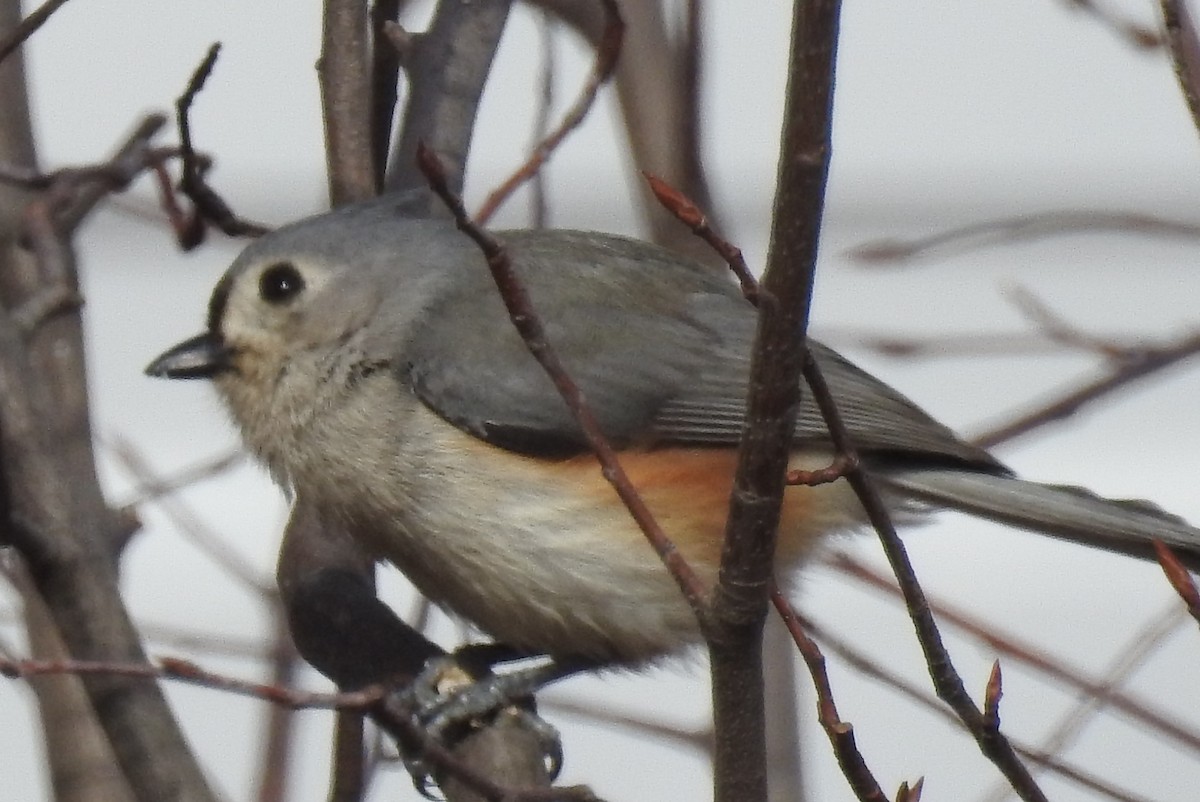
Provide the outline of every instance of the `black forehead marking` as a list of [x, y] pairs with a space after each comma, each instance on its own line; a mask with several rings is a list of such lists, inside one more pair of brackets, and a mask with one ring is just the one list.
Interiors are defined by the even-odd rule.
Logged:
[[231, 276], [225, 275], [218, 283], [214, 290], [209, 303], [207, 318], [207, 330], [212, 333], [219, 333], [220, 327], [228, 302], [231, 286]]

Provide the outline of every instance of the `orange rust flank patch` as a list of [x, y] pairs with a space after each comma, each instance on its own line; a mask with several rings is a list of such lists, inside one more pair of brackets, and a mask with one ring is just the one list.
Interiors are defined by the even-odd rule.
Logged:
[[[621, 452], [618, 456], [622, 467], [665, 532], [690, 561], [698, 561], [715, 567], [719, 562], [737, 459], [736, 450], [715, 448], [662, 448], [653, 450]], [[814, 507], [812, 495], [808, 488], [788, 488], [785, 493], [780, 525], [784, 550], [791, 551], [788, 534], [805, 530], [804, 521]], [[583, 455], [558, 464], [556, 469], [575, 474], [575, 488], [585, 492], [603, 494], [619, 506], [620, 502], [609, 484], [601, 475], [593, 455]]]

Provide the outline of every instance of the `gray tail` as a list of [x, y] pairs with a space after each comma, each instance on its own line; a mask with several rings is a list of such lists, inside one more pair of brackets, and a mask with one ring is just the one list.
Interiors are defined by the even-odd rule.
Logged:
[[1152, 540], [1159, 540], [1172, 548], [1181, 561], [1194, 570], [1200, 570], [1200, 530], [1148, 502], [1128, 500], [1109, 500], [1078, 487], [1040, 484], [1000, 475], [944, 469], [897, 469], [891, 467], [873, 474], [887, 490], [905, 498], [953, 509], [1082, 544], [1146, 559], [1154, 559]]

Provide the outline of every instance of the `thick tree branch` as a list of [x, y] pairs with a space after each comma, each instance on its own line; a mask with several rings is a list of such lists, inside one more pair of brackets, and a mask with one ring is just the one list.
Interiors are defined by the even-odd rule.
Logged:
[[[464, 172], [480, 97], [511, 5], [511, 0], [479, 0], [470, 4], [454, 0], [440, 0], [428, 31], [411, 37], [404, 60], [409, 84], [408, 100], [398, 141], [393, 150], [385, 185], [389, 193], [427, 189], [425, 179], [417, 168], [416, 156], [419, 144], [423, 143], [436, 153], [445, 165], [454, 194], [462, 194]], [[445, 207], [431, 198], [426, 210], [427, 215], [446, 215]]]
[[758, 333], [752, 358], [745, 426], [718, 582], [706, 631], [713, 676], [716, 800], [722, 802], [767, 798], [761, 662], [761, 628], [766, 614], [775, 543], [793, 429], [799, 402], [800, 379], [831, 145], [833, 83], [840, 4], [835, 0], [794, 2], [790, 66], [770, 250], [762, 289], [770, 301], [760, 304]]

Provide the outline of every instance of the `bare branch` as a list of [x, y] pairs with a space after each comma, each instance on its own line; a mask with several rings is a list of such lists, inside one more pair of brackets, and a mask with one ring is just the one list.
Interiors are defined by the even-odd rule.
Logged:
[[576, 102], [568, 111], [557, 128], [538, 144], [529, 158], [507, 179], [498, 187], [490, 193], [476, 214], [478, 225], [486, 225], [495, 212], [513, 192], [540, 170], [567, 136], [583, 122], [591, 108], [601, 86], [609, 80], [618, 61], [624, 32], [624, 24], [615, 0], [600, 0], [607, 18], [605, 29], [597, 45], [593, 66]]
[[68, 0], [47, 0], [45, 3], [30, 13], [4, 37], [0, 38], [0, 63], [38, 30], [60, 8], [65, 4]]
[[[870, 522], [878, 534], [885, 553], [899, 583], [938, 696], [949, 704], [978, 743], [983, 754], [990, 759], [1005, 776], [1017, 794], [1027, 802], [1046, 802], [1046, 798], [1005, 737], [989, 723], [973, 702], [951, 661], [905, 549], [896, 532], [882, 498], [867, 473], [860, 468], [849, 473], [846, 478], [858, 497]], [[856, 452], [817, 362], [809, 356], [805, 364], [804, 374], [830, 433], [836, 452], [852, 461], [856, 460]]]
[[317, 71], [322, 103], [330, 200], [334, 206], [373, 197], [377, 191], [373, 141], [375, 133], [371, 84], [373, 69], [370, 47], [367, 5], [363, 0], [324, 0], [322, 46]]
[[798, 1], [793, 3], [791, 54], [769, 258], [762, 285], [765, 294], [778, 301], [759, 306], [758, 328], [751, 360], [746, 414], [717, 586], [714, 591], [710, 624], [705, 633], [712, 665], [715, 749], [715, 800], [722, 802], [765, 798], [767, 792], [761, 643], [786, 471], [800, 396], [800, 375], [806, 349], [805, 338], [814, 277], [830, 152], [834, 73], [840, 4], [837, 0]]
[[205, 223], [211, 224], [230, 237], [259, 236], [269, 231], [267, 227], [238, 217], [206, 180], [205, 176], [209, 163], [195, 152], [190, 131], [190, 110], [192, 104], [211, 74], [220, 51], [221, 43], [214, 43], [192, 76], [184, 92], [176, 102], [177, 123], [179, 129], [182, 166], [180, 189], [194, 204], [196, 215], [189, 220], [189, 225], [181, 229], [186, 233], [179, 243], [186, 250], [196, 246], [203, 240]]
[[[1178, 721], [1149, 708], [1138, 700], [1105, 682], [1090, 680], [1080, 675], [1078, 670], [1046, 653], [1014, 634], [1002, 631], [995, 624], [985, 624], [943, 600], [930, 599], [929, 607], [942, 620], [965, 632], [1014, 661], [1030, 667], [1080, 692], [1089, 698], [1113, 707], [1143, 725], [1172, 740], [1179, 746], [1200, 755], [1200, 737]], [[834, 569], [893, 597], [902, 595], [896, 585], [863, 563], [842, 552], [833, 556], [828, 563]]]
[[887, 799], [856, 744], [852, 726], [842, 721], [837, 710], [825, 665], [825, 659], [818, 646], [806, 634], [798, 616], [778, 589], [774, 588], [771, 593], [771, 600], [793, 639], [810, 672], [817, 695], [818, 720], [828, 737], [842, 771], [855, 795], [862, 802], [882, 802]]
[[1186, 3], [1179, 0], [1160, 0], [1160, 6], [1174, 70], [1195, 128], [1200, 134], [1200, 35]]

